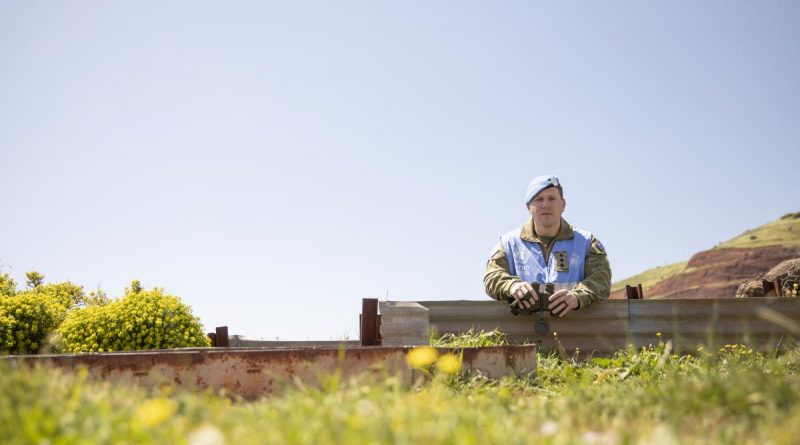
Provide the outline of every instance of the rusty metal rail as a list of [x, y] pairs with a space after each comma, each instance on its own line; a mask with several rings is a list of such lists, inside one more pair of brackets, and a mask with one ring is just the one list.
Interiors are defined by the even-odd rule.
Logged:
[[[381, 379], [387, 373], [395, 375], [410, 383], [422, 374], [406, 365], [405, 356], [410, 348], [400, 347], [272, 349], [230, 348], [203, 348], [117, 353], [95, 353], [60, 355], [7, 356], [0, 360], [19, 364], [52, 366], [69, 370], [85, 366], [92, 377], [118, 382], [154, 387], [166, 384], [175, 385], [189, 390], [224, 389], [248, 399], [253, 399], [280, 392], [288, 386], [305, 385], [318, 387], [335, 372], [345, 379], [357, 375], [372, 374]], [[508, 346], [503, 347], [463, 349], [463, 370], [470, 372], [478, 371], [491, 378], [534, 372], [536, 367], [536, 346]]]

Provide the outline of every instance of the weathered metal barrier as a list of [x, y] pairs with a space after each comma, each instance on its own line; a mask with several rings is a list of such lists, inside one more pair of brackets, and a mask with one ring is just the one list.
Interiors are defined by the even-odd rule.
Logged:
[[[378, 378], [393, 374], [409, 383], [421, 376], [420, 371], [413, 370], [405, 363], [409, 347], [299, 348], [279, 349], [219, 347], [135, 352], [13, 356], [0, 357], [0, 361], [22, 364], [51, 366], [69, 370], [85, 366], [92, 377], [122, 383], [131, 383], [148, 387], [158, 387], [165, 384], [178, 386], [189, 390], [222, 389], [252, 399], [282, 391], [288, 386], [306, 385], [318, 388], [334, 375], [346, 379], [352, 376], [372, 374]], [[467, 348], [458, 351], [463, 357], [463, 371], [468, 372], [479, 372], [491, 378], [534, 372], [536, 367], [536, 346], [505, 346], [489, 348]]]
[[427, 344], [431, 329], [441, 334], [498, 329], [517, 345], [485, 348], [466, 348], [462, 349], [464, 372], [478, 371], [491, 378], [536, 371], [536, 350], [557, 348], [569, 352], [579, 350], [582, 355], [612, 353], [631, 344], [639, 348], [660, 340], [672, 341], [675, 350], [693, 350], [699, 345], [715, 347], [733, 343], [750, 345], [765, 351], [797, 346], [800, 336], [800, 298], [753, 298], [749, 299], [630, 300], [604, 300], [562, 318], [548, 317], [551, 332], [540, 336], [534, 329], [535, 316], [513, 316], [505, 303], [490, 300], [397, 302], [370, 300], [361, 316], [361, 347], [352, 342], [272, 342], [227, 335], [227, 327], [219, 327], [213, 338], [216, 345], [224, 347], [132, 352], [0, 357], [1, 361], [53, 366], [68, 369], [85, 366], [94, 377], [149, 386], [171, 384], [190, 389], [224, 389], [250, 399], [272, 394], [292, 385], [320, 386], [334, 374], [344, 378], [371, 372], [379, 377], [392, 373], [409, 382], [418, 376], [404, 361], [412, 345]]
[[612, 353], [630, 344], [639, 347], [657, 343], [659, 339], [672, 341], [675, 350], [694, 350], [698, 345], [710, 346], [739, 343], [753, 346], [765, 350], [795, 345], [800, 335], [800, 298], [758, 298], [753, 299], [621, 300], [604, 300], [562, 318], [546, 316], [550, 324], [550, 335], [539, 335], [533, 330], [536, 316], [512, 315], [506, 303], [495, 301], [458, 301], [380, 302], [381, 319], [380, 332], [382, 343], [390, 345], [427, 343], [429, 329], [441, 334], [497, 329], [507, 335], [509, 340], [515, 343], [535, 343], [545, 349], [562, 348], [567, 351], [579, 350], [585, 353]]

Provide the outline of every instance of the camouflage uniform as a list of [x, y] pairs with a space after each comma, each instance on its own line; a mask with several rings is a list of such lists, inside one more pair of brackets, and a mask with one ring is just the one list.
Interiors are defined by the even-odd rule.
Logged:
[[[611, 283], [611, 270], [607, 255], [602, 245], [596, 238], [592, 237], [591, 244], [584, 262], [584, 280], [575, 286], [573, 290], [579, 302], [579, 308], [585, 307], [595, 301], [609, 298]], [[484, 280], [484, 285], [486, 293], [493, 298], [504, 301], [510, 298], [510, 290], [513, 284], [523, 280], [509, 273], [509, 264], [502, 243], [498, 243], [491, 255], [487, 265]], [[549, 258], [553, 246], [556, 240], [572, 239], [574, 235], [572, 227], [562, 218], [558, 234], [547, 245], [535, 231], [532, 218], [523, 225], [520, 238], [526, 241], [538, 243], [545, 257]]]

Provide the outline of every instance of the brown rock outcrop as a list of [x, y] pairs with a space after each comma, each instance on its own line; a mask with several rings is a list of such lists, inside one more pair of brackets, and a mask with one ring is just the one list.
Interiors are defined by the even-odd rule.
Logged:
[[[697, 253], [690, 259], [685, 270], [644, 290], [646, 299], [657, 298], [669, 299], [676, 298], [733, 298], [743, 280], [751, 280], [760, 274], [765, 274], [782, 261], [800, 257], [800, 247], [767, 246], [758, 248], [720, 248]], [[612, 293], [612, 298], [625, 298], [624, 289]]]
[[781, 290], [780, 294], [784, 296], [791, 296], [794, 284], [800, 282], [800, 258], [794, 258], [782, 262], [775, 266], [766, 273], [758, 274], [755, 278], [741, 283], [736, 292], [736, 298], [757, 297], [762, 297], [770, 294], [770, 290], [775, 288], [764, 290], [764, 282], [773, 283], [780, 279], [781, 285]]

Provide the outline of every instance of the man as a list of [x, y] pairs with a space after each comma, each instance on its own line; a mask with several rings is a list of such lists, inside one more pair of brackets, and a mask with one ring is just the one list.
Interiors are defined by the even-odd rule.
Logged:
[[571, 311], [585, 307], [595, 301], [608, 298], [610, 291], [611, 270], [604, 247], [590, 232], [575, 229], [562, 218], [566, 203], [563, 197], [563, 189], [557, 177], [550, 175], [535, 177], [528, 186], [525, 200], [531, 219], [520, 228], [511, 231], [502, 236], [500, 242], [491, 253], [484, 278], [484, 284], [487, 294], [493, 298], [508, 301], [511, 306], [523, 309], [532, 307], [538, 300], [539, 296], [532, 283], [554, 283], [556, 291], [550, 296], [548, 308], [555, 315], [563, 317]]

